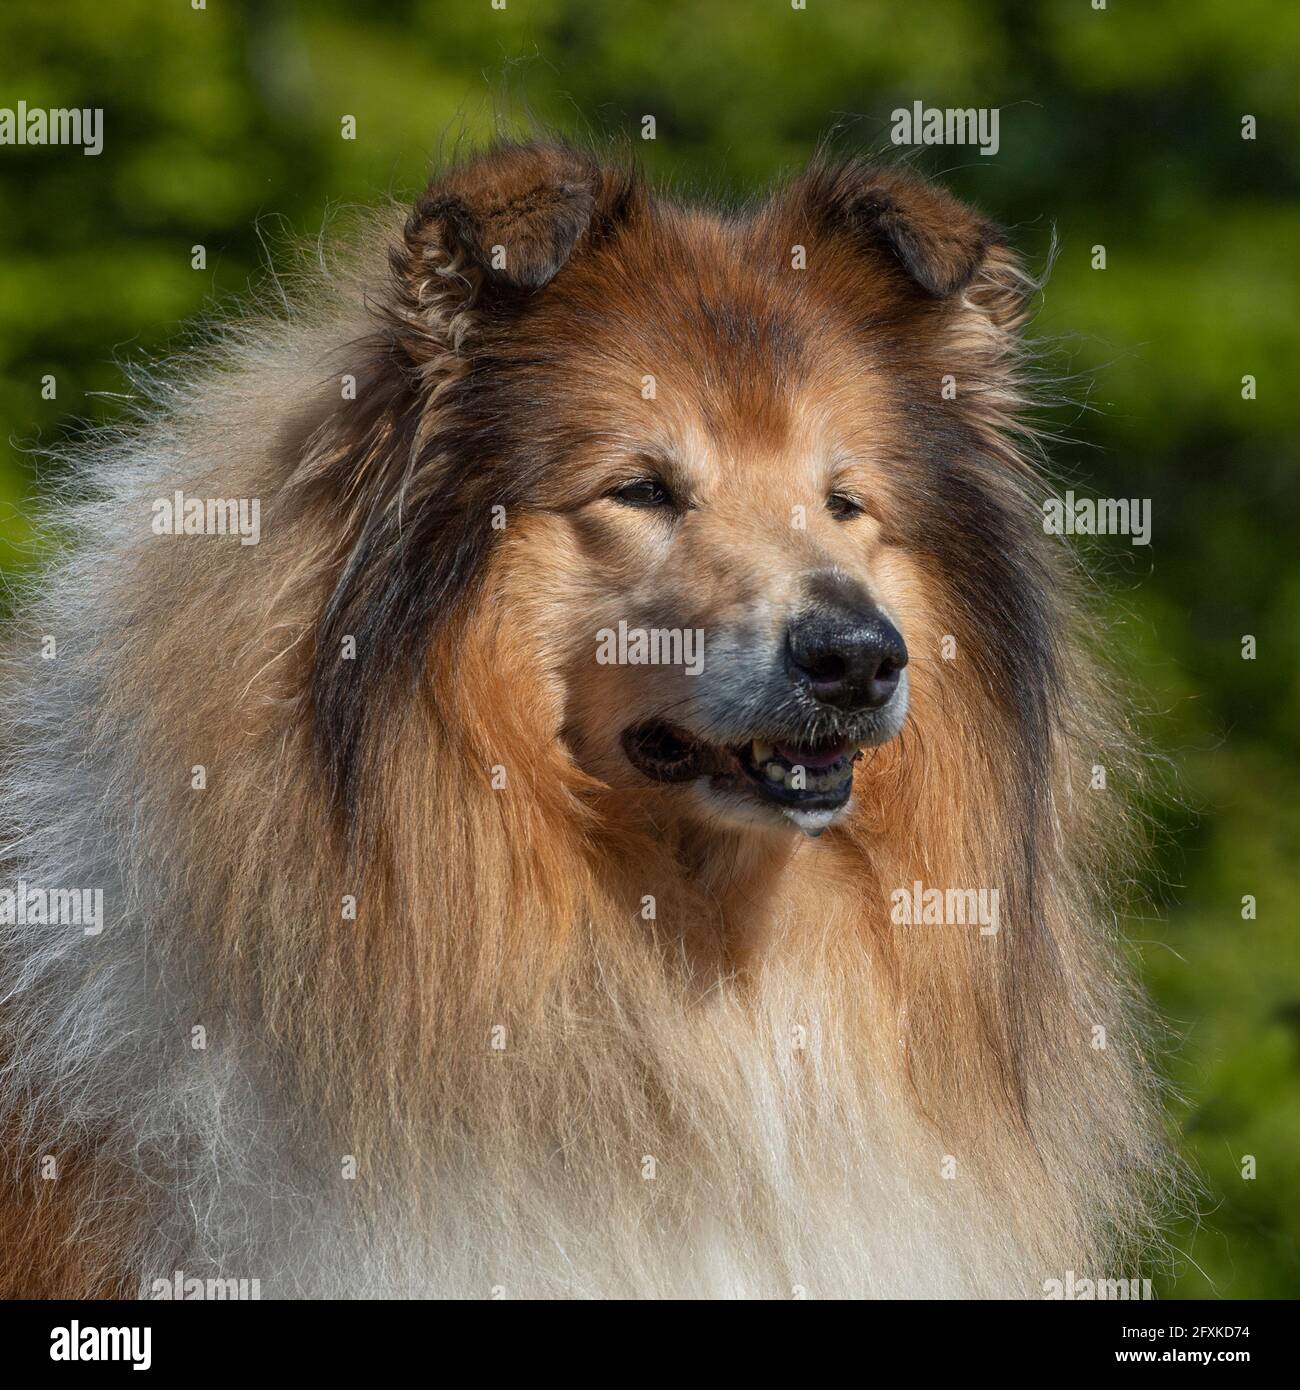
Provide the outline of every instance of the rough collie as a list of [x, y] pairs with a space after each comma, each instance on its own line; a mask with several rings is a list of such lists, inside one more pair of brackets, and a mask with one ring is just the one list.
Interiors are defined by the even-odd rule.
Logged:
[[754, 206], [718, 212], [666, 200], [620, 162], [543, 141], [499, 144], [439, 174], [411, 209], [370, 220], [350, 250], [303, 273], [266, 319], [240, 318], [137, 386], [138, 419], [77, 445], [57, 509], [58, 555], [21, 598], [8, 645], [3, 798], [3, 1270], [10, 1294], [148, 1296], [206, 1281], [257, 1280], [263, 1296], [674, 1297], [1036, 1296], [1052, 1278], [1128, 1276], [1157, 1217], [1166, 1168], [1141, 1017], [1113, 925], [1136, 768], [1059, 540], [1044, 533], [1020, 332], [1034, 285], [994, 224], [908, 171], [825, 158]]

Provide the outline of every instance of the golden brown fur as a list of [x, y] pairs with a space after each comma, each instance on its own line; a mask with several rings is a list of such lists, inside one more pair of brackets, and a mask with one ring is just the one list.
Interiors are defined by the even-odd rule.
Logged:
[[[107, 1054], [70, 1060], [36, 1044], [57, 1019], [87, 1018], [108, 987], [64, 954], [7, 981], [7, 1291], [87, 1293], [213, 1270], [290, 1292], [816, 1296], [1033, 1293], [1066, 1270], [1129, 1276], [1166, 1182], [1138, 1008], [1114, 939], [1110, 884], [1129, 832], [1119, 794], [1088, 789], [1094, 763], [1122, 790], [1129, 762], [1059, 555], [1040, 531], [1019, 417], [1026, 280], [993, 228], [937, 190], [896, 172], [820, 166], [747, 216], [728, 218], [655, 202], [637, 180], [560, 148], [507, 148], [438, 179], [403, 227], [370, 232], [358, 272], [319, 278], [280, 325], [239, 331], [178, 399], [85, 465], [102, 498], [71, 519], [96, 563], [41, 581], [25, 631], [42, 633], [69, 602], [89, 604], [59, 657], [96, 673], [62, 701], [83, 726], [56, 746], [38, 713], [61, 689], [28, 637], [15, 640], [14, 778], [86, 773], [76, 833], [114, 866], [115, 918], [88, 951], [128, 953], [110, 982], [152, 969], [144, 1040], [127, 1046], [106, 1004]], [[665, 696], [664, 673], [591, 663], [592, 633], [647, 600], [678, 624], [714, 631], [744, 611], [778, 615], [812, 562], [859, 575], [897, 616], [912, 654], [908, 724], [858, 768], [853, 814], [820, 837], [710, 823], [685, 787], [648, 785], [618, 754], [618, 731]], [[611, 445], [673, 451], [703, 503], [671, 544], [646, 519], [611, 514], [598, 503], [625, 463]], [[258, 546], [148, 537], [148, 503], [176, 486], [196, 495], [264, 499]], [[1001, 888], [1001, 932], [892, 924], [890, 893], [914, 882]], [[14, 821], [12, 872], [77, 875], [53, 798]], [[815, 497], [837, 449], [869, 508], [852, 531], [819, 519], [792, 530], [789, 510]], [[64, 1154], [81, 1178], [42, 1184], [34, 1164]], [[918, 473], [917, 457], [960, 457], [953, 474]], [[478, 253], [508, 245], [506, 284]]]

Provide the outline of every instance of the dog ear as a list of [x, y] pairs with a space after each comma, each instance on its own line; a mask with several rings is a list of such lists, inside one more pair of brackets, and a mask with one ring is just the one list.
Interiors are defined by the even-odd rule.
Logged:
[[507, 313], [550, 282], [580, 250], [610, 236], [631, 217], [644, 195], [638, 181], [630, 174], [603, 168], [591, 157], [563, 145], [502, 143], [433, 181], [409, 213], [401, 243], [390, 256], [400, 318], [406, 328], [417, 327], [424, 342], [412, 342], [417, 357], [441, 350], [458, 350], [476, 314]]
[[862, 251], [882, 257], [903, 272], [909, 284], [929, 298], [944, 299], [968, 287], [991, 251], [1005, 240], [998, 227], [942, 189], [909, 172], [851, 161], [815, 164], [781, 195], [784, 206], [797, 222], [817, 234], [844, 239]]

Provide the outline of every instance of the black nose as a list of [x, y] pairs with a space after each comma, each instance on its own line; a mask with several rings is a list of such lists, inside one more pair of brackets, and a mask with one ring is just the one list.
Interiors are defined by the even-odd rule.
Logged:
[[908, 657], [902, 636], [875, 607], [818, 608], [790, 622], [787, 635], [786, 666], [791, 679], [806, 688], [818, 702], [849, 712], [882, 707], [893, 695]]

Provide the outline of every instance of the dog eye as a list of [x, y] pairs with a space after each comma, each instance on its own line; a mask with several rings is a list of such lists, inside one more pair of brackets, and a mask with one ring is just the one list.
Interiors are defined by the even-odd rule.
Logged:
[[846, 521], [864, 512], [863, 506], [853, 498], [843, 493], [836, 492], [829, 495], [826, 500], [826, 508], [836, 520]]
[[676, 506], [675, 500], [664, 483], [657, 478], [642, 478], [622, 485], [608, 493], [609, 498], [627, 506], [646, 509]]

